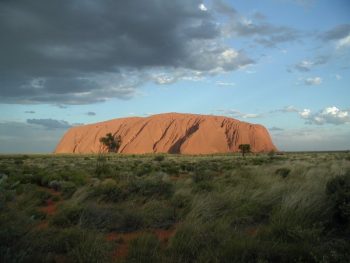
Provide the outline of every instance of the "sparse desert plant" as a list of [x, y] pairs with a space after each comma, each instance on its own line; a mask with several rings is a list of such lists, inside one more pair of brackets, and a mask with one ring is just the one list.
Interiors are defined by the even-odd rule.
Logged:
[[78, 224], [83, 208], [79, 206], [75, 205], [67, 205], [58, 210], [56, 214], [53, 215], [50, 222], [51, 225], [61, 227], [69, 227]]
[[163, 155], [156, 155], [154, 158], [154, 160], [160, 162], [164, 160], [165, 158], [165, 156]]
[[248, 153], [251, 151], [251, 147], [250, 144], [241, 144], [239, 145], [239, 149], [241, 152], [243, 157]]
[[[21, 165], [15, 165], [12, 156], [0, 156], [0, 173], [6, 174], [6, 179], [0, 186], [0, 262], [54, 262], [60, 260], [70, 262], [107, 262], [117, 255], [117, 262], [227, 262], [349, 262], [350, 256], [349, 174], [350, 163], [345, 160], [349, 153], [284, 153], [283, 157], [276, 154], [273, 162], [264, 154], [253, 155], [243, 159], [237, 154], [198, 156], [166, 155], [163, 161], [155, 161], [155, 155], [103, 155], [103, 163], [97, 175], [96, 164], [99, 156], [61, 155], [27, 156]], [[152, 237], [144, 238], [144, 232]], [[109, 249], [112, 244], [114, 252]]]
[[333, 218], [336, 224], [344, 225], [348, 225], [350, 228], [350, 172], [348, 171], [345, 175], [339, 176], [332, 179], [328, 182], [326, 188], [326, 192], [332, 201], [333, 205]]
[[110, 153], [114, 152], [114, 153], [118, 152], [119, 149], [122, 141], [121, 142], [121, 137], [119, 136], [112, 135], [112, 133], [107, 133], [105, 136], [100, 138], [100, 142], [107, 150]]
[[126, 262], [151, 263], [161, 262], [160, 249], [160, 243], [156, 236], [152, 234], [148, 233], [145, 233], [131, 242], [129, 250], [129, 254]]
[[110, 256], [111, 250], [112, 252], [112, 247], [110, 243], [108, 243], [104, 236], [100, 233], [96, 233], [90, 230], [86, 231], [82, 231], [79, 242], [76, 245], [69, 253], [69, 257], [73, 262], [82, 263], [99, 263], [110, 262], [113, 260]]
[[275, 171], [275, 175], [276, 174], [282, 177], [282, 178], [286, 178], [290, 173], [292, 171], [288, 168], [282, 167], [284, 168], [279, 168]]

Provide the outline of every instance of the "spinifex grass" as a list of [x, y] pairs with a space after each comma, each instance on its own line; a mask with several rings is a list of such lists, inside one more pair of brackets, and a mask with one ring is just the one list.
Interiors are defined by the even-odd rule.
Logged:
[[192, 156], [170, 155], [128, 155], [106, 154], [102, 156], [92, 155], [26, 155], [0, 156], [0, 262], [219, 262], [350, 262], [350, 168], [349, 153], [289, 153], [282, 155], [248, 155], [244, 158], [237, 154]]

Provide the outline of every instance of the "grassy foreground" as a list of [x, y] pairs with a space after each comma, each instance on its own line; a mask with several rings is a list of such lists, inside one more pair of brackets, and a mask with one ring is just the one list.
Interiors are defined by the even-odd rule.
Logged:
[[102, 156], [90, 155], [32, 155], [0, 156], [0, 262], [165, 262], [202, 262], [350, 262], [350, 153], [290, 153], [282, 155], [251, 155], [244, 158], [238, 155], [191, 156], [163, 155], [122, 156], [110, 154]]

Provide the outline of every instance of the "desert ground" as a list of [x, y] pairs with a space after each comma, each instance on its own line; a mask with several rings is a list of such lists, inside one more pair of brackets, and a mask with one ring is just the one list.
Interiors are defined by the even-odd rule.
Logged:
[[289, 153], [249, 154], [243, 157], [239, 154], [183, 156], [163, 154], [135, 155], [108, 154], [94, 155], [66, 155], [62, 154], [32, 155], [0, 155], [0, 262], [189, 262], [350, 262], [350, 152]]

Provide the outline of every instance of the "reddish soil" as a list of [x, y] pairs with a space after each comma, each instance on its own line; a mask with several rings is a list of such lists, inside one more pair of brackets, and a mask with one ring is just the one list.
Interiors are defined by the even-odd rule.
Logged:
[[161, 243], [165, 246], [170, 238], [175, 234], [176, 227], [174, 226], [168, 229], [152, 229], [148, 231], [137, 231], [133, 232], [123, 233], [112, 232], [108, 234], [106, 238], [108, 241], [112, 241], [117, 242], [117, 246], [113, 253], [113, 258], [116, 259], [120, 259], [124, 258], [128, 255], [128, 251], [130, 242], [138, 237], [143, 234], [149, 232], [153, 233], [157, 236]]
[[259, 229], [259, 227], [255, 226], [251, 226], [253, 227], [248, 227], [246, 230], [246, 234], [252, 237], [253, 237], [257, 236]]
[[40, 208], [40, 212], [41, 211], [45, 213], [49, 216], [50, 216], [54, 215], [57, 211], [57, 203], [53, 202], [52, 199], [48, 199], [47, 201], [46, 199], [46, 206]]
[[[57, 208], [58, 204], [62, 202], [61, 200], [56, 202], [55, 202], [50, 198], [45, 201], [45, 206], [39, 208], [40, 211], [45, 213], [48, 216], [52, 216], [57, 212]], [[61, 196], [61, 192], [56, 191], [52, 189], [43, 187], [40, 187], [40, 189], [51, 194], [51, 195], [60, 197]], [[48, 221], [46, 220], [42, 220], [37, 226], [38, 229], [48, 228]]]
[[175, 227], [171, 227], [173, 228], [165, 229], [156, 229], [151, 232], [154, 232], [157, 236], [158, 238], [163, 244], [168, 242], [168, 241], [175, 233]]

